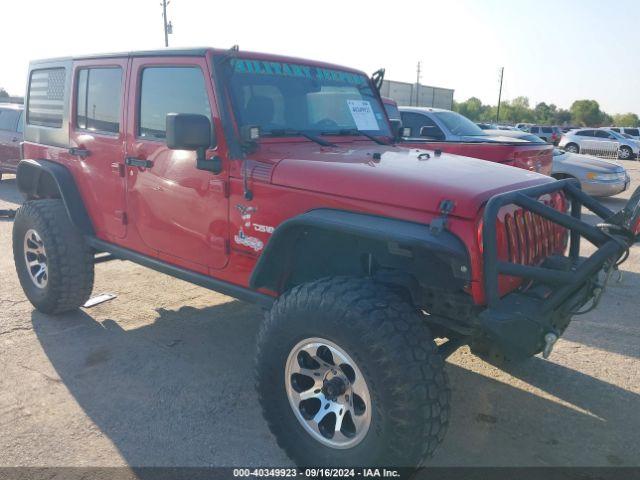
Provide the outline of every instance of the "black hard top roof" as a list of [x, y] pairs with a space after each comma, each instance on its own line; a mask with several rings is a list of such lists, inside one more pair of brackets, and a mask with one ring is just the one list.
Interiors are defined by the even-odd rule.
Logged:
[[92, 54], [53, 58], [35, 60], [30, 63], [45, 63], [60, 61], [67, 61], [126, 57], [151, 57], [156, 56], [160, 57], [171, 56], [204, 56], [208, 53], [216, 49], [205, 47], [198, 48], [166, 48], [162, 49], [146, 50], [123, 52], [117, 52]]

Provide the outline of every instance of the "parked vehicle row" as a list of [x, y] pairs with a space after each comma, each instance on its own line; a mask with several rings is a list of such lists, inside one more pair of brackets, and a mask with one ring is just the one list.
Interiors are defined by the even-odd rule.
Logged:
[[[551, 176], [559, 180], [566, 179], [575, 179], [579, 181], [582, 189], [590, 195], [601, 197], [612, 196], [626, 191], [630, 183], [630, 177], [624, 168], [620, 164], [593, 156], [569, 152], [554, 148], [553, 153], [553, 159]], [[500, 132], [504, 135], [536, 143], [540, 143], [541, 139], [530, 133], [519, 131]], [[491, 130], [486, 133], [493, 133]]]

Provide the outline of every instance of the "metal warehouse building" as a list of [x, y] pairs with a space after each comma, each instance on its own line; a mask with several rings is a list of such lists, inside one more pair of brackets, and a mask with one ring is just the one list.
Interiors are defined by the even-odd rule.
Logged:
[[447, 109], [452, 109], [454, 90], [443, 88], [388, 80], [384, 80], [380, 92], [383, 97], [388, 97], [397, 102], [399, 106], [414, 106], [431, 107]]

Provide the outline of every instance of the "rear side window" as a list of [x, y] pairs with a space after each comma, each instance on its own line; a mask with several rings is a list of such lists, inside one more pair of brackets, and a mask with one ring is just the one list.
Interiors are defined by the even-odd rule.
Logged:
[[80, 69], [78, 73], [76, 100], [76, 126], [81, 129], [100, 132], [113, 133], [119, 133], [122, 71], [119, 67], [107, 68]]
[[550, 127], [542, 127], [542, 132], [545, 133], [552, 133], [553, 131], [554, 130]]
[[530, 133], [539, 133], [540, 130], [539, 127], [531, 127], [530, 129]]
[[40, 69], [32, 71], [29, 81], [27, 115], [27, 124], [55, 128], [61, 128], [63, 121], [64, 93], [65, 89], [65, 68], [50, 68], [48, 69]]
[[615, 131], [619, 133], [620, 133], [620, 129], [618, 128], [611, 128], [611, 130]]
[[384, 106], [388, 116], [390, 120], [401, 120], [401, 116], [399, 110], [397, 106], [392, 104], [384, 103]]
[[21, 109], [19, 117], [16, 131], [19, 133], [23, 133], [23, 123], [24, 111], [22, 110]]
[[0, 130], [15, 132], [17, 127], [18, 120], [20, 115], [20, 111], [12, 109], [0, 109]]
[[625, 133], [626, 133], [633, 136], [640, 136], [640, 130], [636, 128], [627, 128], [626, 130], [625, 128]]
[[576, 132], [577, 137], [578, 136], [589, 136], [593, 137], [595, 133], [594, 130], [583, 130]]
[[162, 139], [166, 138], [166, 114], [171, 113], [188, 113], [206, 115], [211, 121], [211, 113], [203, 73], [199, 67], [150, 67], [143, 70], [141, 85], [138, 135], [143, 138]]
[[415, 113], [409, 112], [402, 112], [401, 115], [403, 126], [410, 129], [410, 137], [419, 137], [422, 126], [430, 126], [435, 127], [437, 126], [435, 122], [427, 116]]

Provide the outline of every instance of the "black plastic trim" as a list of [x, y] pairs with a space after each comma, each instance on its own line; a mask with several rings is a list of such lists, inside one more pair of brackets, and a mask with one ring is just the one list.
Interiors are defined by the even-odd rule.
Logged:
[[316, 209], [286, 220], [276, 228], [259, 259], [252, 273], [249, 284], [253, 288], [265, 287], [272, 288], [276, 285], [274, 280], [298, 237], [309, 229], [313, 228], [387, 242], [397, 242], [404, 247], [425, 249], [443, 256], [456, 259], [459, 266], [469, 266], [469, 256], [465, 245], [459, 238], [450, 232], [444, 231], [436, 236], [431, 232], [428, 225], [374, 215], [329, 209]]
[[71, 172], [64, 166], [53, 161], [41, 159], [27, 159], [19, 162], [17, 169], [17, 187], [28, 198], [39, 198], [38, 188], [43, 174], [49, 176], [54, 182], [67, 211], [69, 217], [76, 228], [86, 235], [94, 235], [94, 229], [89, 216], [85, 208], [84, 203]]
[[203, 274], [186, 269], [164, 262], [160, 260], [113, 244], [96, 238], [87, 236], [86, 239], [89, 244], [98, 251], [107, 252], [119, 259], [131, 261], [151, 269], [211, 290], [245, 301], [266, 307], [270, 307], [273, 303], [275, 299], [269, 295], [214, 278]]

